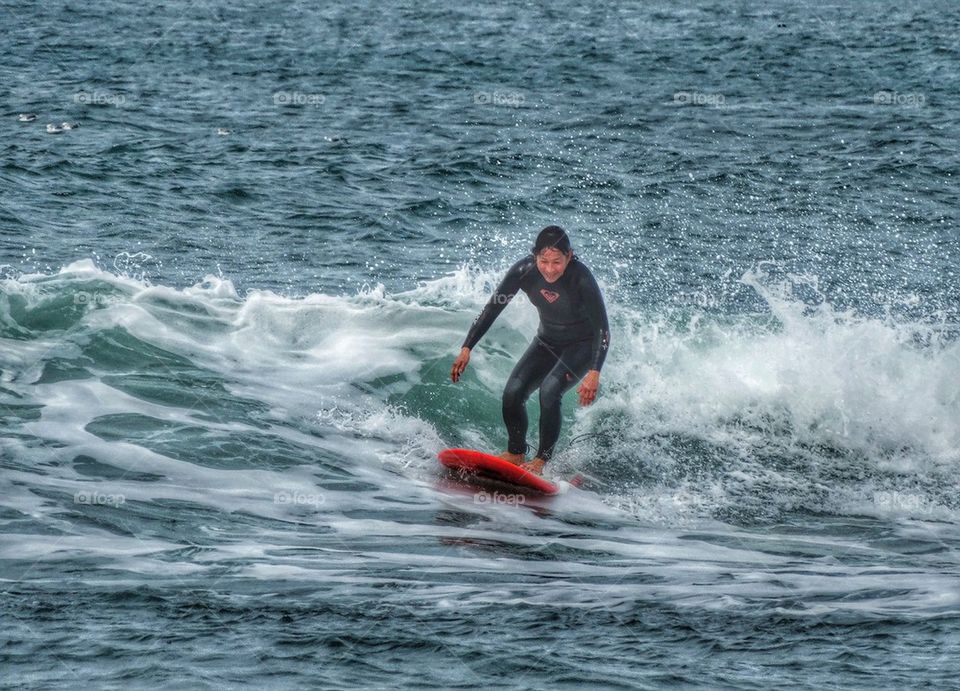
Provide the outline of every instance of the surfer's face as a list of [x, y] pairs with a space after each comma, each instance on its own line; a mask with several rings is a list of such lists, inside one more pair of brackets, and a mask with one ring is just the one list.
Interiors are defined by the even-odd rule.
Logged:
[[566, 254], [554, 248], [547, 248], [536, 254], [536, 261], [537, 267], [544, 279], [549, 283], [553, 283], [561, 277], [570, 261], [572, 257], [572, 252]]

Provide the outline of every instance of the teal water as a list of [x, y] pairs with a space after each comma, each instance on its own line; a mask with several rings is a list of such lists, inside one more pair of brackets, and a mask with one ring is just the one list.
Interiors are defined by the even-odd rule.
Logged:
[[[159, 686], [376, 688], [951, 687], [959, 670], [960, 462], [956, 155], [960, 12], [952, 3], [722, 4], [459, 6], [448, 2], [262, 7], [251, 4], [88, 5], [65, 2], [3, 7], [0, 193], [0, 651], [3, 685], [31, 688]], [[439, 473], [434, 454], [446, 446], [502, 447], [499, 401], [504, 379], [536, 328], [534, 308], [518, 298], [480, 344], [460, 385], [448, 381], [449, 366], [471, 321], [502, 274], [547, 223], [562, 223], [604, 290], [614, 332], [597, 404], [579, 410], [571, 394], [551, 478], [590, 477], [551, 501], [483, 494]], [[80, 126], [50, 135], [45, 126], [64, 122]]]

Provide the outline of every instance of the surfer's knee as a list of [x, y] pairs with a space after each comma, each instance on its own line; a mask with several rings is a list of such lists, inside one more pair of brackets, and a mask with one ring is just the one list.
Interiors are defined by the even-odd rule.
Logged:
[[559, 405], [564, 392], [564, 388], [561, 382], [552, 377], [547, 377], [542, 384], [540, 388], [539, 398], [541, 410]]
[[505, 386], [502, 397], [502, 402], [505, 407], [511, 407], [521, 405], [525, 402], [523, 394], [523, 383], [515, 379], [510, 379]]

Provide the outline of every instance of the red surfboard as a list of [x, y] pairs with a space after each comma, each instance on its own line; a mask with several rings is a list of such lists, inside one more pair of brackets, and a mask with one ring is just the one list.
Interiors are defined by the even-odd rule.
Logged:
[[515, 485], [522, 489], [529, 490], [547, 495], [553, 495], [559, 492], [558, 486], [533, 473], [529, 472], [510, 462], [493, 455], [470, 449], [454, 448], [441, 451], [438, 455], [440, 463], [448, 468], [459, 470], [467, 474], [478, 475]]

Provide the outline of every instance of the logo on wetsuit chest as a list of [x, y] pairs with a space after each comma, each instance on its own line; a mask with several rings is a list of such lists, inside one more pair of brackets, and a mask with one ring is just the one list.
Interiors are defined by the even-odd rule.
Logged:
[[550, 303], [554, 303], [560, 296], [560, 294], [556, 292], [550, 291], [546, 289], [540, 289], [540, 294]]

